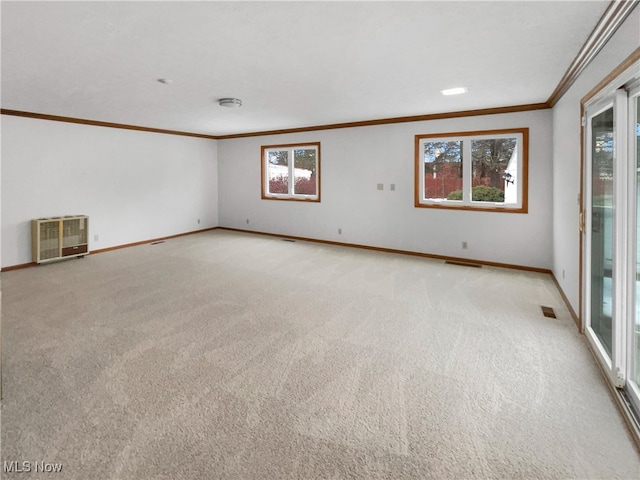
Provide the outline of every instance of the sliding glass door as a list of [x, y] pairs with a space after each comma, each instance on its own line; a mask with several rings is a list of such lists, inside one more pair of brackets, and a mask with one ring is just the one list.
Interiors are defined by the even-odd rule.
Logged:
[[585, 139], [585, 151], [583, 196], [584, 200], [583, 257], [583, 306], [585, 334], [600, 363], [613, 385], [623, 393], [632, 407], [640, 416], [640, 78], [631, 74], [617, 85], [624, 85], [604, 93], [585, 105], [584, 129]]
[[614, 211], [613, 198], [614, 191], [613, 138], [613, 106], [607, 105], [604, 110], [590, 117], [591, 151], [591, 191], [590, 195], [591, 211], [591, 224], [588, 233], [590, 240], [591, 297], [590, 304], [590, 328], [604, 354], [611, 360], [613, 345], [612, 315], [613, 311], [613, 215]]
[[586, 266], [586, 335], [599, 356], [605, 370], [609, 372], [612, 380], [617, 383], [618, 359], [618, 347], [616, 326], [613, 321], [617, 308], [615, 296], [619, 289], [618, 272], [614, 259], [618, 254], [615, 243], [616, 236], [615, 221], [621, 202], [617, 201], [616, 190], [616, 181], [618, 174], [614, 153], [617, 149], [614, 127], [615, 107], [614, 98], [607, 98], [587, 109], [587, 152], [586, 177], [588, 181], [586, 187]]

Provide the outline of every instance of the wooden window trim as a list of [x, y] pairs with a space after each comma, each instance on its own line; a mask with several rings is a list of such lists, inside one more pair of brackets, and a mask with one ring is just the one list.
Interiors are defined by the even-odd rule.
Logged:
[[[321, 201], [321, 147], [320, 142], [298, 142], [300, 143], [295, 143], [271, 145], [265, 145], [261, 146], [261, 198], [264, 200], [286, 201], [320, 203]], [[282, 148], [291, 148], [294, 147], [315, 147], [317, 151], [316, 169], [317, 181], [317, 198], [287, 197], [279, 197], [268, 194], [266, 190], [266, 178], [267, 174], [266, 169], [265, 154], [266, 150]]]
[[[516, 128], [474, 131], [441, 133], [425, 134], [415, 135], [414, 188], [414, 206], [417, 208], [425, 208], [447, 210], [457, 210], [476, 211], [500, 213], [528, 213], [528, 185], [529, 127], [525, 128]], [[496, 135], [502, 135], [504, 134], [518, 134], [522, 135], [522, 168], [521, 172], [522, 182], [522, 199], [521, 206], [515, 208], [503, 206], [494, 206], [490, 207], [484, 206], [445, 204], [437, 203], [429, 204], [421, 203], [421, 199], [420, 170], [422, 167], [420, 144], [423, 139], [434, 138], [447, 139], [445, 138], [468, 137]]]

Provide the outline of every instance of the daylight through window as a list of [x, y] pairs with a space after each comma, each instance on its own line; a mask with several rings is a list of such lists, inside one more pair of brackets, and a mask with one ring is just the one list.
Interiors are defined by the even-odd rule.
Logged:
[[262, 146], [262, 199], [320, 201], [320, 143]]
[[415, 160], [416, 164], [415, 207], [465, 209], [527, 213], [528, 129], [518, 129], [438, 134], [416, 135], [415, 140]]

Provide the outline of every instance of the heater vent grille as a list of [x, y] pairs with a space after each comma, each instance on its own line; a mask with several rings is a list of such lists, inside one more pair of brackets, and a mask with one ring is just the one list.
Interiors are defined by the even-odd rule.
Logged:
[[70, 216], [33, 219], [31, 223], [32, 235], [32, 258], [35, 263], [41, 263], [69, 257], [81, 257], [89, 253], [88, 246], [88, 223], [89, 217], [85, 215], [68, 215]]
[[542, 310], [544, 316], [550, 318], [557, 318], [557, 317], [553, 309], [553, 308], [546, 306], [541, 306], [541, 310]]

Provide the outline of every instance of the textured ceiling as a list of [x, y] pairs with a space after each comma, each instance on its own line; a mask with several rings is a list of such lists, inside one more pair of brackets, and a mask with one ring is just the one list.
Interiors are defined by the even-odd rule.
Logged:
[[[85, 119], [213, 135], [220, 135], [545, 102], [607, 7], [610, 1], [585, 1], [301, 2], [2, 2], [2, 108]], [[239, 109], [221, 108], [216, 101], [223, 97], [239, 97], [245, 104]], [[468, 94], [444, 98], [439, 90], [465, 85]], [[170, 85], [157, 82], [159, 78], [171, 79]]]

